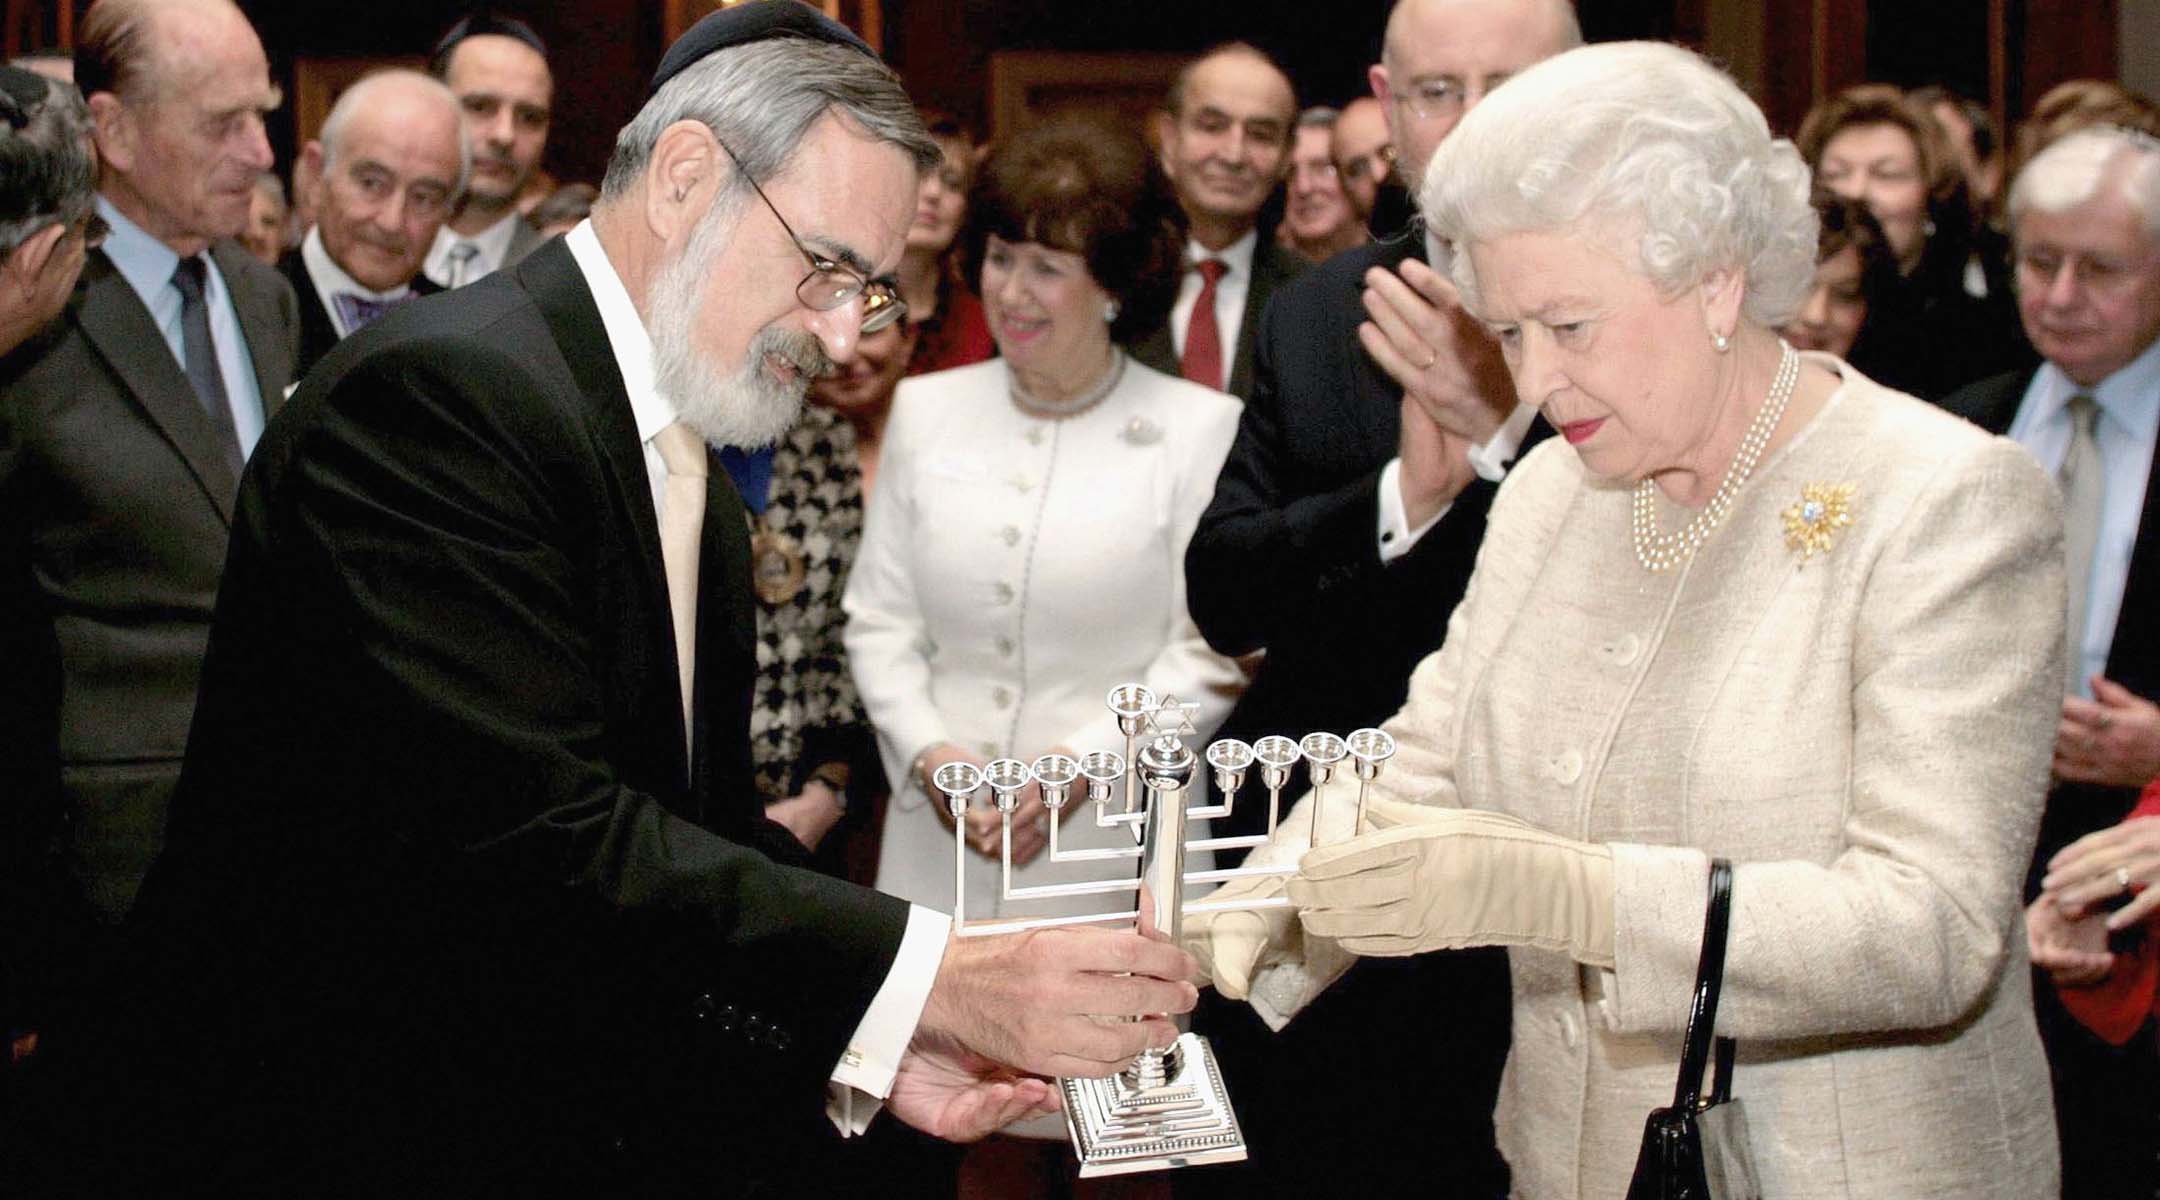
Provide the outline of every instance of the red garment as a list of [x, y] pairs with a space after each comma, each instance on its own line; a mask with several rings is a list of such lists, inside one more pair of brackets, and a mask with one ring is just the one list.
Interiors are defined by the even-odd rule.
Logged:
[[[2106, 979], [2094, 986], [2056, 988], [2067, 1012], [2112, 1045], [2121, 1046], [2130, 1041], [2149, 1018], [2160, 1015], [2160, 940], [2148, 917], [2148, 934], [2134, 951], [2117, 955], [2116, 964]], [[2138, 803], [2125, 820], [2160, 817], [2160, 779], [2145, 788]]]
[[1182, 377], [1219, 391], [1224, 387], [1223, 348], [1215, 308], [1218, 282], [1227, 270], [1227, 264], [1218, 259], [1208, 258], [1194, 265], [1203, 281], [1188, 321], [1181, 363]]
[[977, 363], [991, 358], [997, 350], [981, 303], [971, 289], [950, 282], [943, 290], [938, 313], [922, 324], [919, 341], [906, 373], [911, 376]]

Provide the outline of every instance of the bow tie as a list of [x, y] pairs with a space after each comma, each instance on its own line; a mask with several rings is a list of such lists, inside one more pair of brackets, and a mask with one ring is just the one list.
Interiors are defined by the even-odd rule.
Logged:
[[356, 332], [377, 320], [396, 307], [414, 298], [411, 293], [394, 299], [380, 300], [348, 292], [341, 292], [334, 295], [334, 300], [343, 322], [350, 331]]

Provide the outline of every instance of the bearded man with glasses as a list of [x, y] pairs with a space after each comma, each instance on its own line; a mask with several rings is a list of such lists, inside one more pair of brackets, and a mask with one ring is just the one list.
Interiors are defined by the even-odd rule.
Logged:
[[591, 219], [480, 283], [399, 307], [328, 357], [295, 394], [248, 475], [169, 845], [139, 907], [145, 993], [125, 1005], [146, 1027], [128, 1048], [148, 1074], [120, 1127], [150, 1131], [153, 1194], [799, 1195], [821, 1138], [861, 1131], [881, 1108], [934, 1135], [967, 1139], [1055, 1104], [1044, 1075], [1106, 1075], [1176, 1031], [1160, 1016], [1103, 1024], [1087, 1014], [1174, 1014], [1195, 1002], [1185, 953], [1127, 931], [953, 939], [945, 916], [802, 869], [803, 847], [762, 813], [747, 745], [755, 611], [744, 508], [712, 450], [766, 443], [791, 427], [810, 380], [855, 355], [861, 332], [900, 315], [888, 278], [901, 258], [920, 173], [939, 158], [897, 79], [852, 33], [792, 0], [754, 0], [707, 16], [664, 56], [646, 105], [622, 132]]

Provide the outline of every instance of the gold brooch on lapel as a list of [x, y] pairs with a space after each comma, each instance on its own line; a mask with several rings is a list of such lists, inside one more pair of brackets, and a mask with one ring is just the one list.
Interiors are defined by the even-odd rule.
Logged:
[[1832, 548], [1835, 532], [1853, 524], [1852, 501], [1857, 486], [1851, 483], [1835, 484], [1810, 483], [1803, 486], [1800, 501], [1782, 512], [1788, 546], [1799, 554], [1803, 563], [1819, 553], [1826, 553]]

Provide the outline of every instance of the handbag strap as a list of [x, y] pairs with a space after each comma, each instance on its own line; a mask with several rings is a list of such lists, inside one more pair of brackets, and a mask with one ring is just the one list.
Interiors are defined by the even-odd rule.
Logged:
[[[1675, 1109], [1691, 1113], [1700, 1107], [1702, 1080], [1710, 1058], [1728, 937], [1733, 872], [1729, 860], [1713, 859], [1710, 865], [1707, 908], [1700, 958], [1674, 1102]], [[1732, 1039], [1716, 1039], [1718, 1077], [1712, 1103], [1720, 1103], [1727, 1097], [1734, 1051]]]

